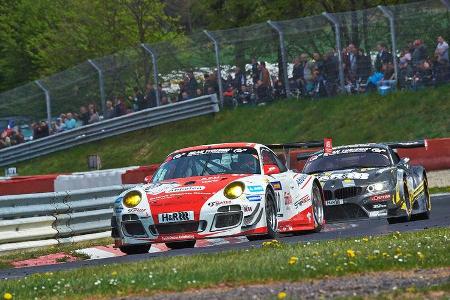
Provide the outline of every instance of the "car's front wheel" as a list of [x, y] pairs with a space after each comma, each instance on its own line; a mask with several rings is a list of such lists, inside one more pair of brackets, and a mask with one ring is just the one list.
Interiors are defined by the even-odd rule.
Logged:
[[165, 245], [169, 248], [174, 250], [175, 249], [193, 248], [195, 246], [196, 242], [194, 239], [193, 241], [189, 241], [175, 242], [165, 243]]
[[265, 203], [265, 216], [266, 220], [267, 232], [265, 235], [261, 235], [247, 236], [250, 241], [256, 240], [267, 239], [272, 239], [278, 237], [277, 230], [278, 223], [277, 218], [277, 211], [275, 197], [271, 190], [267, 190], [266, 194]]
[[148, 253], [151, 247], [151, 244], [142, 244], [138, 245], [131, 245], [121, 246], [119, 247], [120, 251], [128, 255], [139, 254]]
[[314, 232], [319, 232], [322, 230], [324, 222], [324, 217], [323, 200], [322, 193], [320, 189], [319, 185], [316, 181], [313, 186], [312, 195], [312, 204], [314, 220], [315, 225]]
[[431, 201], [429, 193], [427, 179], [424, 179], [424, 200], [423, 206], [424, 204], [425, 211], [413, 216], [414, 220], [425, 220], [430, 218], [431, 206]]

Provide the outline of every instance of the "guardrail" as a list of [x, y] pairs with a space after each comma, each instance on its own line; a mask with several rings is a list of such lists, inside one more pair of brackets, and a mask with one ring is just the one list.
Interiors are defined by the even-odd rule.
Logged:
[[110, 219], [112, 215], [114, 201], [120, 193], [134, 185], [117, 185], [105, 187], [61, 192], [4, 196], [0, 196], [0, 252], [66, 243], [76, 241], [100, 238], [109, 236], [110, 228]]
[[216, 94], [212, 94], [176, 103], [148, 109], [123, 116], [88, 125], [22, 144], [6, 148], [0, 150], [0, 166], [6, 166], [18, 162], [76, 146], [82, 144], [145, 128], [180, 120], [217, 112], [219, 111], [219, 105]]

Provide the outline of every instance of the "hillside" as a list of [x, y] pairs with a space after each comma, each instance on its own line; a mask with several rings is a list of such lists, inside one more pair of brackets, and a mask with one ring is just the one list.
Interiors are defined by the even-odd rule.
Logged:
[[298, 100], [294, 99], [282, 100], [266, 106], [239, 108], [235, 110], [225, 110], [213, 116], [205, 116], [134, 132], [66, 150], [18, 164], [19, 174], [24, 175], [81, 171], [87, 170], [87, 154], [97, 154], [101, 156], [103, 168], [113, 168], [134, 165], [142, 165], [161, 162], [168, 153], [179, 148], [193, 145], [234, 141], [247, 141], [267, 143], [314, 140], [321, 139], [325, 136], [332, 137], [335, 145], [352, 143], [415, 139], [425, 137], [429, 138], [450, 136], [450, 84], [436, 89], [429, 89], [418, 92], [399, 92], [383, 97], [376, 94], [371, 95], [343, 96], [335, 98], [316, 100]]

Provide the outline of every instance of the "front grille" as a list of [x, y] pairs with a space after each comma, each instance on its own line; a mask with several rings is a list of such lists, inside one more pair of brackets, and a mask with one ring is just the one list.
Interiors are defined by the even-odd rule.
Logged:
[[[160, 224], [152, 225], [158, 234], [163, 234], [186, 233], [189, 232], [198, 232], [199, 228], [200, 222], [196, 221], [195, 221], [190, 222], [171, 223], [167, 224]], [[149, 229], [153, 232], [152, 228]]]
[[349, 219], [353, 219], [368, 218], [368, 216], [366, 213], [359, 205], [351, 203], [341, 204], [343, 205], [329, 206], [325, 206], [324, 209], [325, 219], [328, 221], [336, 221]]
[[144, 228], [141, 223], [141, 222], [137, 221], [139, 222], [126, 222], [122, 223], [123, 231], [124, 229], [124, 234], [128, 236], [147, 236], [147, 235]]
[[126, 222], [127, 221], [138, 221], [139, 219], [137, 215], [135, 214], [125, 214], [123, 215], [122, 216], [122, 221]]
[[334, 191], [334, 195], [335, 199], [344, 199], [354, 197], [360, 195], [363, 191], [364, 190], [360, 187], [346, 187], [344, 188], [338, 189]]
[[324, 194], [325, 200], [328, 200], [333, 199], [333, 192], [330, 190], [323, 190]]
[[242, 215], [241, 211], [237, 213], [217, 214], [215, 220], [215, 228], [222, 228], [235, 226], [239, 224], [241, 220]]

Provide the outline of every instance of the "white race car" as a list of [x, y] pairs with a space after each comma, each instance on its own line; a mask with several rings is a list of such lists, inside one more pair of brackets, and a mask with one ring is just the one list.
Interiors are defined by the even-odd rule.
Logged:
[[323, 212], [323, 195], [319, 181], [313, 176], [297, 173], [287, 169], [274, 152], [264, 145], [252, 143], [227, 143], [225, 144], [206, 145], [182, 149], [171, 153], [147, 183], [123, 192], [115, 201], [112, 221], [112, 236], [115, 240], [115, 244], [123, 253], [132, 254], [148, 252], [152, 243], [164, 243], [171, 249], [190, 247], [194, 247], [196, 240], [229, 236], [247, 236], [250, 240], [276, 237], [278, 233], [305, 231], [320, 231], [324, 223]]

